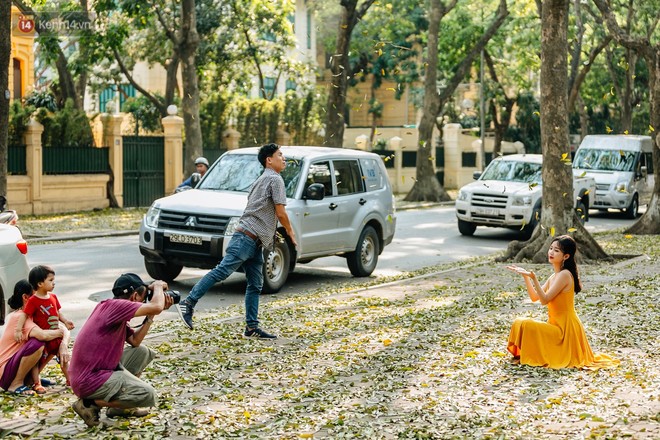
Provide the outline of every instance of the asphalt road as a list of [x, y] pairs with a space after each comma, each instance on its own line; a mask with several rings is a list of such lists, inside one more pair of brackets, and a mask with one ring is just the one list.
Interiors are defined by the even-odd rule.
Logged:
[[[139, 251], [137, 235], [118, 237], [112, 237], [30, 246], [28, 256], [29, 265], [50, 264], [56, 271], [56, 292], [62, 305], [62, 312], [76, 323], [75, 335], [98, 302], [113, 295], [110, 291], [115, 277], [124, 272], [134, 272], [149, 280]], [[453, 206], [398, 212], [397, 229], [394, 241], [382, 252], [375, 276], [390, 276], [439, 264], [492, 253], [505, 249], [509, 242], [517, 238], [516, 231], [499, 228], [479, 228], [473, 237], [462, 237], [457, 229]], [[346, 266], [345, 258], [337, 257], [320, 258], [308, 264], [298, 266], [281, 292], [276, 295], [262, 295], [262, 302], [286, 295], [297, 295], [326, 286], [333, 286], [352, 278]], [[234, 274], [224, 282], [213, 287], [197, 306], [197, 312], [243, 302], [245, 283], [243, 274]], [[605, 215], [594, 212], [586, 228], [593, 232], [626, 226], [633, 222], [615, 213]], [[181, 291], [185, 297], [196, 281], [207, 271], [194, 269], [184, 269], [181, 275], [169, 288]], [[161, 316], [166, 319], [176, 319], [177, 315], [173, 308]]]

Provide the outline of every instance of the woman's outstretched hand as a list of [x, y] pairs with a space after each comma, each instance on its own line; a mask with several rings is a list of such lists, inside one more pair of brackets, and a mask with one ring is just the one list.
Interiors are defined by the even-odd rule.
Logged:
[[515, 265], [510, 265], [505, 268], [521, 275], [525, 277], [533, 275], [532, 274], [532, 272], [528, 271], [525, 269]]

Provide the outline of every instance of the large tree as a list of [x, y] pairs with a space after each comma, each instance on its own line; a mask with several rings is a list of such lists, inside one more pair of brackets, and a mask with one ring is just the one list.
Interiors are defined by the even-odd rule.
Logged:
[[660, 234], [660, 138], [657, 134], [660, 129], [660, 42], [658, 42], [656, 33], [659, 17], [655, 9], [654, 19], [649, 20], [646, 32], [640, 35], [634, 35], [624, 29], [619, 25], [613, 12], [609, 0], [593, 0], [606, 21], [608, 30], [619, 44], [634, 51], [644, 58], [649, 72], [650, 114], [650, 129], [654, 144], [653, 155], [653, 161], [655, 177], [654, 193], [645, 213], [628, 231], [635, 234]]
[[0, 4], [0, 195], [6, 196], [7, 192], [7, 172], [8, 150], [9, 101], [9, 97], [5, 95], [9, 88], [8, 81], [8, 75], [10, 63], [11, 51], [11, 9], [12, 5], [11, 1], [2, 1]]
[[416, 180], [411, 190], [406, 196], [405, 201], [438, 201], [449, 200], [449, 196], [436, 179], [433, 166], [433, 148], [432, 139], [434, 127], [439, 126], [437, 119], [445, 105], [453, 96], [456, 89], [468, 74], [476, 57], [500, 28], [508, 15], [506, 0], [500, 0], [496, 13], [489, 25], [475, 43], [467, 50], [462, 59], [453, 71], [445, 80], [443, 89], [438, 92], [438, 38], [441, 21], [456, 4], [457, 0], [452, 0], [446, 5], [439, 0], [431, 0], [429, 14], [429, 24], [426, 67], [425, 72], [423, 113], [419, 126], [419, 143], [416, 162]]
[[591, 259], [607, 258], [606, 254], [581, 224], [580, 220], [574, 209], [572, 168], [570, 164], [570, 153], [568, 131], [568, 28], [569, 0], [546, 0], [540, 5], [541, 11], [541, 137], [543, 156], [542, 179], [543, 183], [541, 220], [527, 242], [514, 241], [510, 244], [504, 259], [513, 258], [515, 262], [529, 257], [536, 262], [546, 261], [546, 252], [550, 243], [555, 236], [572, 232], [579, 243], [581, 254]]
[[331, 84], [328, 93], [325, 145], [335, 147], [342, 147], [344, 130], [346, 98], [349, 70], [349, 51], [353, 31], [356, 25], [366, 13], [375, 0], [365, 0], [361, 3], [357, 0], [340, 0], [341, 10], [341, 16], [337, 33], [336, 49], [331, 58], [330, 67], [332, 74]]

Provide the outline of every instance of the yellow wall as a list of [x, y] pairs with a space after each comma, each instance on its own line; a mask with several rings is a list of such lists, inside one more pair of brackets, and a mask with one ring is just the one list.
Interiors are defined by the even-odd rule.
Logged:
[[34, 32], [30, 33], [20, 32], [17, 27], [22, 13], [14, 6], [12, 6], [12, 25], [11, 48], [11, 56], [9, 70], [9, 86], [11, 99], [15, 99], [14, 92], [14, 58], [20, 62], [21, 74], [21, 94], [23, 98], [34, 89], [34, 52], [33, 48], [34, 42]]

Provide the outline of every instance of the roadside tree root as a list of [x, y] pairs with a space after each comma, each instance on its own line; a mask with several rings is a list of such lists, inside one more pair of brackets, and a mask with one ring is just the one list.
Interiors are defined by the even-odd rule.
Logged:
[[654, 195], [645, 212], [639, 220], [637, 221], [629, 228], [625, 232], [629, 234], [640, 235], [655, 235], [660, 234], [660, 206], [658, 203], [658, 197]]
[[[555, 237], [550, 235], [548, 230], [539, 224], [533, 232], [529, 240], [525, 241], [512, 241], [509, 245], [504, 255], [495, 259], [499, 262], [515, 262], [530, 261], [534, 263], [542, 263], [547, 262], [547, 251], [552, 241]], [[578, 252], [576, 258], [578, 263], [582, 264], [594, 261], [613, 261], [613, 258], [608, 255], [585, 228], [578, 222], [574, 232], [570, 233], [576, 241], [578, 245]]]
[[403, 200], [408, 201], [439, 202], [446, 201], [450, 201], [451, 198], [443, 187], [439, 183], [434, 174], [433, 175], [417, 181], [415, 183], [410, 191]]

